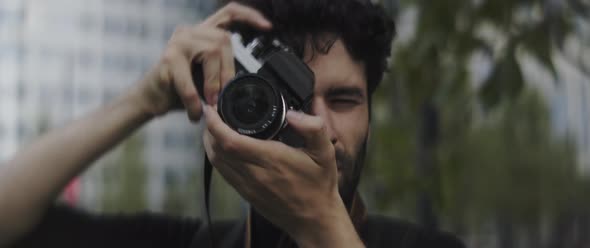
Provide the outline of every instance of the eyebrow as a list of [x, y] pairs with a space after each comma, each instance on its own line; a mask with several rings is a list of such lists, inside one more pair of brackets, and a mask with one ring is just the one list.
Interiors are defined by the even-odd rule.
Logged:
[[325, 95], [326, 97], [347, 96], [362, 98], [364, 99], [364, 95], [362, 90], [358, 87], [350, 86], [352, 87], [336, 87], [330, 88], [326, 91]]

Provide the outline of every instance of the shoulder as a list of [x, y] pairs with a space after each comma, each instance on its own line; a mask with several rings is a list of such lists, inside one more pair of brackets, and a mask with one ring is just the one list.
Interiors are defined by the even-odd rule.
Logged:
[[129, 233], [136, 232], [148, 232], [159, 233], [164, 229], [174, 229], [193, 230], [201, 226], [201, 221], [195, 218], [169, 215], [160, 213], [147, 212], [129, 213], [112, 213], [106, 214], [92, 213], [82, 209], [61, 205], [56, 205], [51, 207], [45, 216], [44, 223], [56, 226], [66, 226], [71, 228], [94, 229], [94, 231], [117, 231]]
[[398, 247], [410, 248], [427, 247], [452, 248], [464, 248], [465, 246], [457, 237], [449, 233], [435, 230], [429, 230], [412, 223], [398, 219], [376, 215], [370, 215], [367, 220], [366, 224], [363, 231], [363, 236], [367, 243], [368, 247], [390, 247], [394, 245]]
[[112, 247], [118, 243], [134, 244], [131, 246], [156, 247], [183, 247], [191, 241], [193, 234], [202, 227], [200, 219], [180, 217], [145, 212], [134, 214], [96, 214], [87, 212], [83, 210], [60, 205], [50, 207], [36, 228], [22, 239], [15, 247], [42, 247], [41, 243], [53, 247], [83, 247], [76, 245], [82, 243], [93, 244], [85, 247]]

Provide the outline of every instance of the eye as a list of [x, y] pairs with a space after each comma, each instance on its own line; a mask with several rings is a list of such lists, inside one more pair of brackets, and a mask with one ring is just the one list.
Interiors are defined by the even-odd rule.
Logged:
[[350, 98], [334, 98], [330, 100], [330, 103], [333, 107], [341, 109], [346, 108], [351, 108], [356, 106], [360, 104], [360, 101], [356, 99]]
[[342, 103], [347, 104], [345, 103], [353, 104], [358, 102], [357, 100], [353, 99], [345, 99], [341, 98], [339, 99], [332, 99], [332, 103]]

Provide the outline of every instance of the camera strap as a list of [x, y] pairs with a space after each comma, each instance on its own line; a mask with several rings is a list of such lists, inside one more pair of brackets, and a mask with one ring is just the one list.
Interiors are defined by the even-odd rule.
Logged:
[[210, 209], [210, 191], [213, 168], [211, 163], [208, 158], [207, 154], [205, 152], [204, 157], [204, 169], [203, 173], [204, 191], [205, 209], [206, 213], [207, 226], [209, 233], [209, 244], [211, 248], [215, 248], [216, 246], [214, 240], [214, 233], [212, 224], [211, 220]]
[[212, 177], [213, 167], [205, 152], [204, 157], [203, 183], [204, 189], [205, 210], [206, 226], [207, 231], [202, 228], [197, 228], [194, 233], [189, 247], [193, 248], [202, 247], [204, 246], [205, 242], [208, 242], [208, 247], [206, 244], [205, 247], [215, 248], [217, 247], [215, 242], [213, 226], [212, 225], [210, 210], [210, 193]]

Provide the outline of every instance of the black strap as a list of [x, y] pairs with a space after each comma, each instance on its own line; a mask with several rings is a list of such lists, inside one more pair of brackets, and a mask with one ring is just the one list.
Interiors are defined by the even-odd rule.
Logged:
[[207, 239], [209, 243], [209, 247], [213, 248], [217, 247], [214, 238], [214, 232], [211, 219], [210, 212], [210, 192], [212, 176], [213, 167], [210, 162], [206, 153], [204, 155], [204, 169], [203, 174], [205, 206], [207, 226], [207, 235], [202, 228], [197, 229], [192, 239], [191, 243], [189, 247], [193, 248], [202, 247], [203, 243]]
[[204, 190], [205, 206], [207, 223], [207, 227], [209, 231], [209, 240], [210, 246], [211, 248], [215, 248], [216, 246], [214, 240], [214, 233], [211, 220], [210, 211], [210, 196], [210, 190], [212, 175], [213, 166], [211, 164], [206, 153], [205, 152], [204, 167]]

